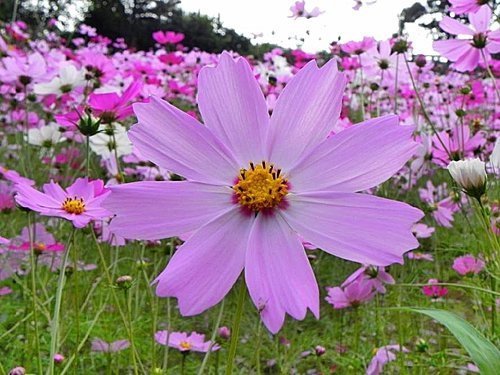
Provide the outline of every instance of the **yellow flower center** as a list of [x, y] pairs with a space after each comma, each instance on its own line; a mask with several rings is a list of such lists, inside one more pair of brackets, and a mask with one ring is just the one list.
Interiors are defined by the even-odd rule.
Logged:
[[71, 198], [67, 197], [64, 201], [62, 205], [62, 209], [71, 214], [75, 214], [77, 215], [82, 214], [85, 210], [85, 206], [84, 202], [82, 198], [76, 198], [78, 197]]
[[181, 349], [188, 350], [190, 350], [192, 348], [192, 344], [186, 341], [182, 341], [179, 345]]
[[44, 251], [48, 248], [47, 247], [44, 243], [35, 243], [34, 245], [34, 249], [37, 251]]
[[266, 209], [272, 209], [278, 205], [288, 193], [288, 184], [286, 179], [282, 176], [280, 169], [275, 170], [273, 165], [262, 161], [261, 164], [255, 165], [250, 161], [250, 169], [241, 169], [238, 181], [233, 187], [238, 203], [251, 210], [257, 212]]

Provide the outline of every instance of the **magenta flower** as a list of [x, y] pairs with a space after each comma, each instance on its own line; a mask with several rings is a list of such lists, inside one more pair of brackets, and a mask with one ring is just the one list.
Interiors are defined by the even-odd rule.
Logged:
[[[64, 251], [64, 245], [56, 242], [54, 236], [48, 232], [46, 230], [43, 224], [37, 223], [32, 231], [32, 235], [33, 247], [34, 251], [39, 253], [48, 252], [59, 252]], [[9, 247], [10, 250], [15, 250], [30, 251], [31, 247], [29, 229], [30, 228], [26, 227], [22, 229], [20, 236], [14, 239]]]
[[351, 41], [346, 43], [342, 45], [341, 46], [342, 51], [346, 53], [351, 54], [359, 55], [371, 49], [377, 45], [377, 44], [374, 38], [370, 37], [364, 37], [363, 40], [359, 41]]
[[145, 239], [162, 239], [194, 231], [175, 254], [157, 280], [157, 295], [178, 297], [181, 315], [198, 314], [220, 302], [229, 291], [244, 268], [246, 281], [253, 303], [259, 307], [263, 321], [272, 332], [277, 332], [283, 324], [286, 312], [296, 319], [303, 319], [309, 307], [315, 316], [319, 316], [319, 296], [317, 283], [301, 242], [301, 238], [336, 256], [360, 263], [381, 266], [403, 261], [402, 255], [419, 244], [411, 233], [411, 226], [422, 217], [422, 212], [406, 204], [356, 192], [366, 190], [386, 180], [402, 167], [418, 146], [410, 139], [414, 128], [399, 126], [397, 116], [386, 116], [353, 126], [327, 138], [340, 113], [345, 78], [337, 70], [336, 61], [331, 61], [319, 69], [314, 61], [307, 64], [286, 86], [280, 95], [270, 119], [263, 95], [246, 60], [241, 58], [234, 61], [229, 54], [223, 53], [217, 67], [204, 67], [199, 74], [198, 103], [205, 125], [167, 103], [153, 97], [149, 103], [134, 104], [134, 110], [139, 122], [129, 132], [130, 139], [142, 155], [162, 167], [184, 177], [187, 181], [139, 182], [110, 187], [112, 193], [103, 205], [116, 215], [111, 224], [112, 231], [126, 238]]
[[372, 359], [366, 371], [366, 375], [377, 375], [381, 374], [386, 363], [396, 360], [396, 356], [393, 352], [409, 352], [408, 349], [399, 345], [388, 345], [377, 349], [375, 355]]
[[167, 345], [167, 336], [168, 338], [168, 346], [176, 349], [182, 352], [188, 352], [192, 351], [197, 352], [201, 352], [216, 351], [220, 349], [220, 346], [216, 344], [209, 340], [205, 342], [205, 335], [194, 332], [188, 335], [187, 333], [183, 332], [170, 332], [170, 335], [166, 330], [155, 332], [155, 338], [156, 342], [162, 345]]
[[484, 53], [486, 59], [491, 60], [491, 54], [495, 54], [500, 52], [500, 30], [490, 31], [489, 28], [492, 12], [488, 6], [483, 6], [475, 13], [468, 14], [469, 21], [472, 27], [465, 25], [458, 21], [447, 16], [439, 23], [441, 29], [453, 35], [466, 36], [466, 39], [452, 39], [435, 41], [432, 48], [454, 63], [452, 67], [461, 72], [474, 70], [478, 65], [481, 59], [481, 53]]
[[439, 298], [444, 296], [448, 294], [448, 289], [445, 287], [440, 286], [434, 284], [439, 284], [439, 281], [436, 279], [429, 279], [428, 281], [428, 285], [422, 287], [422, 292], [427, 296], [433, 298]]
[[468, 275], [472, 275], [480, 273], [484, 269], [485, 265], [484, 261], [473, 256], [471, 254], [459, 257], [454, 260], [452, 268], [458, 273], [463, 276]]
[[489, 0], [449, 0], [451, 6], [449, 10], [457, 14], [472, 13], [476, 12], [483, 6], [487, 7]]
[[114, 92], [108, 93], [92, 93], [89, 98], [89, 105], [92, 110], [92, 114], [101, 118], [104, 123], [111, 123], [115, 121], [122, 120], [130, 116], [133, 112], [130, 102], [135, 99], [142, 89], [142, 83], [139, 81], [133, 81], [121, 96]]
[[165, 32], [161, 31], [157, 31], [152, 34], [153, 39], [158, 43], [161, 44], [175, 44], [180, 43], [183, 39], [184, 41], [185, 35], [182, 33], [178, 33], [171, 31], [167, 31]]
[[103, 184], [102, 180], [96, 180], [90, 181], [86, 178], [78, 178], [72, 185], [65, 189], [52, 181], [43, 186], [43, 193], [25, 184], [20, 184], [16, 185], [17, 193], [15, 197], [18, 204], [37, 212], [45, 216], [51, 216], [60, 217], [71, 221], [76, 228], [84, 228], [90, 221], [103, 219], [108, 217], [112, 214], [101, 206], [102, 201], [108, 196], [110, 192]]
[[295, 19], [300, 18], [304, 18], [308, 19], [316, 17], [323, 13], [318, 7], [313, 8], [310, 12], [305, 9], [305, 1], [296, 1], [290, 8], [291, 13], [293, 14], [289, 17]]
[[130, 342], [127, 340], [119, 340], [109, 343], [99, 338], [94, 338], [91, 343], [91, 349], [93, 352], [97, 352], [112, 353], [124, 350], [130, 346]]
[[349, 307], [357, 307], [362, 303], [371, 300], [375, 294], [372, 283], [363, 279], [357, 279], [344, 287], [340, 287], [326, 288], [328, 295], [325, 299], [328, 303], [332, 304], [335, 309], [341, 309]]

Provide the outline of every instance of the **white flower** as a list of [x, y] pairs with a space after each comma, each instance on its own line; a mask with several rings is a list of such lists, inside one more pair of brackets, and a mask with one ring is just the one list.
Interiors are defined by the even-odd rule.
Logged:
[[132, 145], [127, 135], [126, 129], [122, 125], [114, 124], [112, 128], [103, 125], [101, 128], [102, 132], [90, 137], [90, 149], [104, 159], [108, 159], [115, 156], [115, 149], [118, 157], [132, 153]]
[[457, 183], [469, 195], [479, 199], [480, 195], [484, 195], [487, 175], [486, 172], [485, 163], [479, 159], [472, 159], [457, 161], [451, 161], [447, 168], [453, 178]]
[[494, 169], [495, 168], [496, 170], [500, 170], [500, 138], [497, 138], [492, 154], [490, 156], [490, 163]]
[[74, 66], [70, 64], [65, 64], [60, 67], [58, 76], [54, 78], [49, 82], [36, 84], [34, 87], [34, 92], [39, 95], [43, 95], [54, 94], [60, 95], [72, 91], [75, 87], [79, 87], [85, 85], [85, 74], [84, 70], [79, 70]]
[[39, 128], [33, 128], [28, 130], [27, 137], [27, 143], [37, 146], [41, 146], [49, 148], [56, 144], [65, 140], [62, 136], [62, 134], [59, 129], [59, 125], [55, 123], [50, 123], [49, 125], [43, 126]]

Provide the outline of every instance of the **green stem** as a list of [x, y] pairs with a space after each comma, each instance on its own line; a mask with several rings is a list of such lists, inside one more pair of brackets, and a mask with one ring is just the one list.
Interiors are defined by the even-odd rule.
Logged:
[[212, 351], [212, 347], [215, 343], [216, 336], [222, 319], [224, 308], [224, 300], [222, 300], [218, 316], [213, 328], [211, 338], [211, 342], [209, 348], [204, 357], [201, 365], [198, 371], [198, 375], [200, 375], [204, 374], [204, 370], [209, 358]]
[[77, 228], [73, 228], [67, 243], [62, 262], [59, 268], [59, 275], [53, 318], [51, 324], [51, 341], [50, 348], [49, 367], [48, 374], [53, 375], [54, 373], [54, 367], [55, 363], [53, 360], [55, 354], [56, 354], [58, 347], [59, 322], [62, 298], [64, 286], [65, 281], [66, 269], [68, 263], [69, 255], [73, 242], [74, 236]]
[[89, 135], [86, 135], [86, 177], [90, 177], [90, 148]]
[[37, 256], [34, 249], [34, 241], [32, 229], [31, 216], [31, 211], [28, 215], [28, 230], [30, 246], [30, 255], [31, 271], [30, 275], [31, 283], [31, 296], [33, 316], [34, 320], [35, 338], [35, 347], [37, 362], [37, 366], [39, 374], [43, 374], [43, 370], [40, 352], [39, 332], [38, 325], [38, 312], [36, 300], [36, 278], [37, 260]]
[[234, 316], [232, 327], [230, 346], [228, 356], [226, 367], [226, 375], [232, 375], [232, 371], [236, 354], [239, 338], [239, 333], [244, 304], [246, 295], [245, 284], [242, 279], [240, 281], [240, 285], [237, 308], [236, 312]]
[[126, 308], [128, 324], [129, 328], [129, 338], [131, 345], [132, 361], [134, 369], [134, 374], [139, 374], [137, 364], [136, 357], [135, 353], [136, 353], [135, 343], [133, 329], [131, 307], [131, 295], [128, 290], [127, 288], [125, 291]]

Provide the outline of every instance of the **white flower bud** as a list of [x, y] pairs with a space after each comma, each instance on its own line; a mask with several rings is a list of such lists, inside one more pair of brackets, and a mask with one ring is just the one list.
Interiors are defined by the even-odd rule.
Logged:
[[472, 159], [457, 161], [451, 161], [447, 168], [452, 177], [463, 190], [469, 195], [478, 199], [485, 193], [487, 173], [486, 175], [485, 163], [477, 158], [476, 159]]
[[492, 154], [490, 156], [490, 162], [493, 168], [495, 168], [497, 171], [500, 170], [500, 138], [497, 138]]

